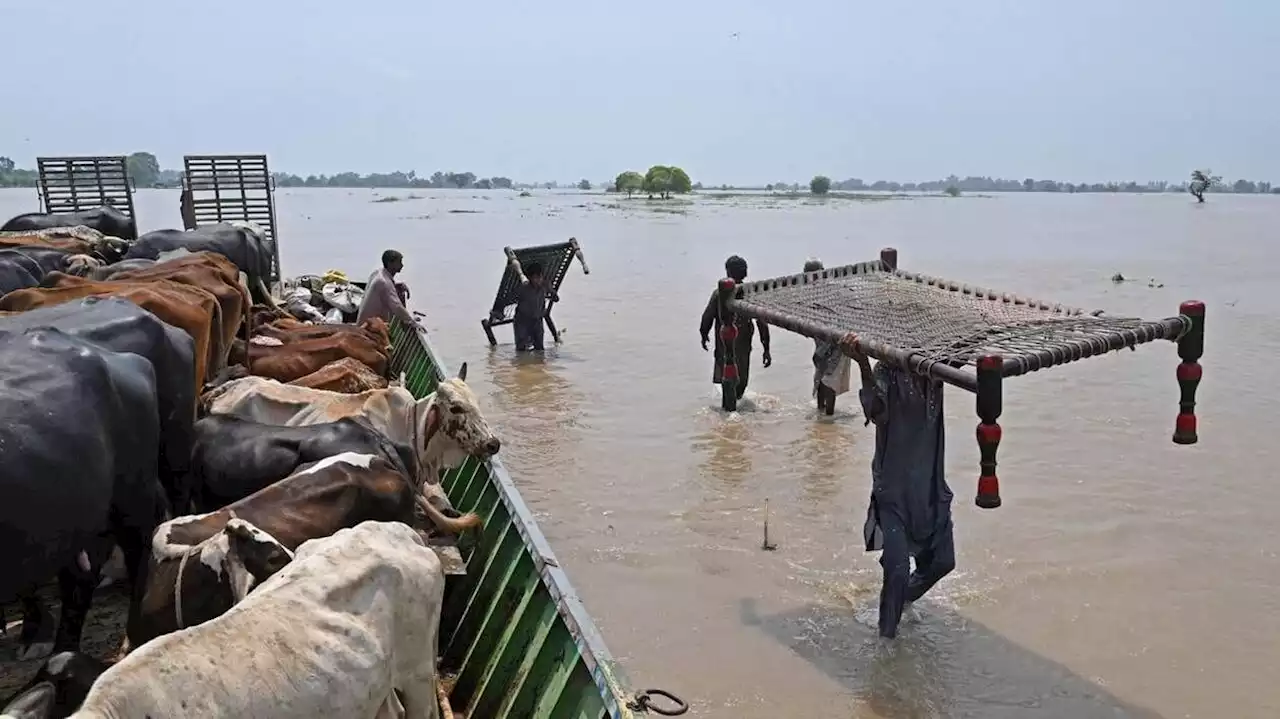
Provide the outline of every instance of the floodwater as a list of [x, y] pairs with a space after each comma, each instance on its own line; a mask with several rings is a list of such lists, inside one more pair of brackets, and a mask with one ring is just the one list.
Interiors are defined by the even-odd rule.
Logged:
[[[1278, 197], [1218, 195], [1200, 207], [1183, 195], [1009, 195], [858, 202], [742, 198], [653, 203], [582, 194], [416, 191], [420, 199], [377, 203], [375, 197], [411, 193], [336, 189], [278, 192], [283, 262], [287, 274], [339, 268], [364, 277], [387, 246], [403, 250], [413, 302], [449, 363], [470, 362], [469, 379], [504, 438], [504, 460], [609, 644], [635, 685], [673, 690], [695, 706], [690, 716], [741, 719], [789, 717], [1280, 717], [1280, 558], [1277, 381], [1268, 363], [1280, 353]], [[978, 470], [972, 397], [948, 389], [949, 479], [954, 490], [959, 569], [918, 605], [920, 617], [891, 648], [879, 650], [874, 628], [879, 565], [861, 546], [873, 436], [846, 394], [834, 418], [816, 418], [810, 401], [810, 340], [775, 329], [772, 369], [756, 368], [743, 412], [724, 415], [695, 328], [727, 254], [743, 254], [755, 279], [793, 273], [812, 255], [831, 265], [873, 259], [884, 245], [898, 247], [903, 268], [1111, 312], [1153, 317], [1171, 316], [1185, 298], [1207, 304], [1207, 345], [1200, 396], [1201, 442], [1188, 448], [1170, 443], [1178, 395], [1174, 345], [1161, 343], [1011, 380], [1006, 386], [1000, 466], [1004, 507], [981, 511], [971, 504]], [[480, 328], [503, 266], [502, 247], [561, 241], [571, 235], [581, 240], [592, 274], [573, 267], [554, 313], [566, 340], [542, 361], [516, 359], [507, 326], [491, 351]], [[179, 225], [177, 192], [146, 190], [137, 197], [143, 229]], [[35, 209], [35, 190], [0, 191], [0, 215]], [[766, 500], [774, 553], [760, 550]], [[1117, 270], [1140, 281], [1112, 285]]]

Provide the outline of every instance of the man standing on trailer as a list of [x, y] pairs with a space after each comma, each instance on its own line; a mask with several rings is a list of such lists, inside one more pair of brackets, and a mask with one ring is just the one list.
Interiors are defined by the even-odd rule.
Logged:
[[422, 327], [406, 307], [407, 289], [402, 290], [393, 277], [403, 269], [403, 255], [392, 248], [382, 252], [382, 268], [374, 272], [370, 277], [357, 316], [357, 325], [372, 317], [379, 317], [390, 324], [393, 316], [398, 317], [408, 326]]
[[[737, 314], [734, 319], [738, 332], [734, 346], [734, 355], [738, 373], [736, 389], [737, 398], [742, 399], [748, 386], [754, 330], [758, 324], [763, 353], [761, 362], [766, 369], [772, 365], [769, 327], [762, 319], [753, 324], [750, 318]], [[718, 293], [713, 292], [701, 319], [700, 329], [701, 345], [704, 351], [708, 350], [710, 332], [715, 329], [715, 347], [712, 383], [721, 384], [724, 360], [724, 343], [720, 336], [720, 325]], [[746, 260], [734, 254], [725, 261], [726, 274], [739, 285], [746, 280], [747, 268]], [[740, 298], [741, 292], [740, 288], [735, 291]]]
[[[859, 365], [862, 382], [860, 397], [867, 422], [876, 424], [876, 447], [872, 465], [872, 491], [864, 531], [867, 551], [883, 550], [880, 560], [884, 574], [879, 609], [879, 635], [889, 639], [895, 638], [904, 610], [956, 567], [951, 506], [953, 495], [944, 478], [944, 427], [942, 383], [879, 360], [873, 371], [854, 334], [844, 336], [839, 348]], [[911, 558], [915, 559], [915, 570], [911, 571]]]

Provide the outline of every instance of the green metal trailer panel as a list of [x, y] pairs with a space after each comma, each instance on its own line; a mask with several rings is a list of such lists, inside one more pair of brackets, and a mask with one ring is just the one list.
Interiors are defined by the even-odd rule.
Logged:
[[[442, 485], [458, 511], [477, 513], [486, 521], [481, 531], [460, 541], [462, 555], [467, 563], [466, 574], [447, 588], [439, 637], [442, 673], [456, 677], [449, 697], [455, 711], [471, 719], [542, 718], [634, 718], [625, 681], [601, 637], [498, 457], [485, 461], [470, 459], [444, 476]], [[419, 398], [433, 392], [438, 381], [449, 375], [424, 334], [396, 320], [391, 324], [393, 377], [404, 373], [406, 388]]]

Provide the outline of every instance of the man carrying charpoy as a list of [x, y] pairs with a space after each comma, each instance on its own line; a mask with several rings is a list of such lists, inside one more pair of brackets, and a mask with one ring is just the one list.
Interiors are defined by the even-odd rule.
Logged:
[[[764, 321], [758, 320], [753, 324], [750, 318], [736, 314], [734, 319], [738, 332], [734, 346], [734, 354], [738, 375], [736, 390], [737, 398], [741, 399], [744, 395], [749, 381], [751, 356], [755, 326], [758, 325], [762, 349], [762, 365], [767, 368], [772, 365], [769, 328]], [[701, 344], [704, 351], [708, 350], [709, 333], [715, 328], [715, 350], [712, 382], [716, 384], [721, 384], [724, 361], [724, 345], [720, 335], [720, 321], [718, 309], [718, 294], [714, 291], [701, 318], [700, 330]], [[742, 258], [734, 254], [725, 261], [726, 274], [740, 285], [747, 277], [747, 262]], [[735, 292], [741, 298], [742, 290], [740, 286]]]
[[[824, 340], [814, 339], [815, 349], [812, 358], [814, 366], [813, 393], [816, 399], [818, 410], [829, 416], [834, 414], [836, 396], [849, 392], [851, 381], [851, 363], [849, 358], [844, 355], [837, 343]], [[804, 266], [803, 272], [808, 273], [824, 269], [823, 263], [817, 259], [809, 259]]]
[[519, 278], [515, 291], [516, 306], [513, 318], [513, 329], [516, 348], [518, 352], [531, 351], [544, 352], [544, 342], [546, 307], [548, 296], [554, 301], [558, 299], [545, 283], [544, 272], [541, 263], [532, 260], [525, 268], [514, 258], [509, 262]]
[[[879, 561], [884, 571], [879, 610], [879, 636], [894, 639], [905, 608], [923, 595], [956, 567], [951, 506], [953, 494], [944, 477], [943, 384], [880, 360], [873, 369], [852, 333], [841, 340], [840, 349], [859, 365], [862, 384], [860, 397], [867, 422], [876, 424], [876, 447], [872, 465], [872, 493], [863, 532], [867, 551], [883, 550]], [[915, 571], [911, 569], [911, 558], [915, 558]]]

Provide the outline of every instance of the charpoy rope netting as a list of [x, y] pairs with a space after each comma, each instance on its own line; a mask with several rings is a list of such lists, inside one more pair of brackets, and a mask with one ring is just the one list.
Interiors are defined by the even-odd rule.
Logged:
[[975, 367], [980, 356], [1002, 355], [1006, 375], [1013, 375], [1159, 339], [1177, 340], [1190, 326], [1190, 320], [1182, 316], [1156, 321], [1110, 315], [1015, 296], [928, 276], [885, 268], [880, 262], [869, 262], [744, 284], [742, 297], [730, 303], [731, 310], [772, 322], [782, 318], [781, 326], [818, 339], [835, 339], [851, 332], [866, 340], [879, 342], [921, 359], [920, 369], [926, 372], [937, 363]]
[[[1003, 293], [897, 269], [897, 251], [886, 247], [879, 260], [741, 284], [727, 278], [718, 282], [718, 312], [724, 331], [734, 331], [734, 314], [749, 317], [819, 340], [842, 343], [842, 350], [853, 352], [841, 341], [853, 334], [858, 350], [883, 362], [975, 392], [978, 423], [976, 435], [980, 452], [980, 473], [975, 503], [984, 509], [1001, 506], [996, 457], [1002, 434], [998, 420], [1003, 410], [1003, 378], [1161, 339], [1175, 341], [1181, 362], [1175, 371], [1180, 393], [1173, 442], [1192, 445], [1198, 441], [1195, 395], [1203, 372], [1198, 361], [1204, 350], [1204, 304], [1199, 301], [1182, 302], [1177, 316], [1155, 321], [1109, 315]], [[736, 411], [736, 358], [727, 350], [720, 371], [723, 409]]]

